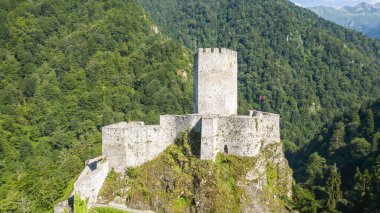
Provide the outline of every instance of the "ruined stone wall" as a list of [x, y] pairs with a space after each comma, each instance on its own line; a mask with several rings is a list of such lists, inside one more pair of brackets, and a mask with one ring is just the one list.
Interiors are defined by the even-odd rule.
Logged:
[[214, 160], [217, 152], [222, 152], [239, 156], [246, 156], [253, 157], [259, 154], [267, 145], [280, 142], [279, 115], [260, 112], [256, 112], [251, 116], [221, 116], [215, 115], [202, 118], [201, 147], [201, 159], [205, 159]]
[[201, 139], [201, 147], [200, 158], [203, 160], [215, 160], [218, 150], [218, 137], [217, 133], [218, 129], [218, 125], [219, 117], [217, 116], [212, 116], [210, 117], [204, 117], [202, 118]]
[[110, 168], [114, 168], [118, 172], [124, 172], [125, 168], [131, 166], [138, 166], [156, 157], [170, 145], [174, 143], [180, 132], [196, 127], [200, 130], [199, 123], [201, 116], [197, 115], [178, 116], [174, 115], [164, 115], [160, 117], [160, 125], [146, 125], [142, 122], [121, 123], [108, 126], [102, 128], [103, 141], [102, 144], [103, 154], [110, 162]]
[[201, 48], [195, 56], [194, 77], [194, 113], [207, 114], [232, 115], [237, 114], [237, 58], [237, 52], [223, 48]]
[[92, 160], [88, 163], [77, 180], [74, 184], [74, 188], [73, 193], [74, 194], [78, 193], [83, 200], [87, 198], [89, 203], [97, 203], [97, 196], [102, 186], [102, 185], [106, 178], [109, 171], [109, 163], [107, 159], [102, 156]]
[[258, 126], [258, 137], [265, 139], [266, 144], [270, 144], [275, 143], [280, 141], [280, 115], [265, 112], [255, 111], [253, 115], [252, 116], [256, 117], [258, 120], [259, 125]]
[[140, 165], [145, 162], [149, 159], [149, 155], [155, 152], [155, 147], [158, 143], [160, 138], [164, 138], [161, 134], [161, 130], [160, 126], [156, 125], [152, 126], [147, 126], [142, 122], [137, 123], [131, 123], [123, 129], [125, 138], [126, 146], [125, 154], [126, 156], [126, 164], [124, 164], [124, 169], [126, 165], [128, 166], [136, 166]]
[[259, 123], [256, 118], [245, 116], [234, 116], [230, 117], [221, 117], [218, 122], [218, 129], [217, 133], [218, 145], [218, 151], [239, 156], [254, 156], [258, 154], [261, 147], [261, 142], [258, 136], [257, 131]]
[[125, 167], [126, 163], [126, 152], [125, 154], [126, 148], [126, 140], [124, 128], [129, 125], [125, 122], [120, 123], [107, 126], [102, 128], [102, 152], [103, 156], [106, 156], [108, 161], [111, 168], [113, 167], [117, 171], [123, 171]]

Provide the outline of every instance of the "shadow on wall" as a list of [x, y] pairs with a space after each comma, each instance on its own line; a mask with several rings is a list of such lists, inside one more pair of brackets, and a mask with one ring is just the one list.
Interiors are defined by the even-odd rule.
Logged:
[[[189, 133], [189, 142], [191, 149], [192, 154], [197, 157], [200, 158], [201, 150], [201, 131], [196, 129], [197, 128], [193, 128]], [[197, 124], [198, 126], [198, 123], [201, 123], [201, 119]]]

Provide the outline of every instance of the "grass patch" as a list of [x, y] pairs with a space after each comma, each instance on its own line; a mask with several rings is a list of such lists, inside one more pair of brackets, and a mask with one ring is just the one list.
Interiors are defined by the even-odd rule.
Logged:
[[[276, 147], [267, 146], [258, 157], [240, 157], [219, 153], [216, 158], [215, 162], [210, 161], [200, 160], [199, 155], [199, 146], [196, 146], [192, 143], [199, 137], [194, 132], [189, 131], [181, 134], [175, 144], [171, 145], [155, 159], [140, 166], [127, 168], [125, 174], [128, 178], [122, 179], [118, 178], [123, 174], [110, 173], [102, 190], [102, 195], [107, 196], [107, 200], [111, 200], [118, 194], [115, 192], [121, 188], [128, 189], [125, 193], [125, 197], [126, 205], [132, 208], [152, 210], [156, 212], [242, 212], [242, 208], [246, 207], [252, 197], [243, 190], [239, 185], [250, 186], [258, 185], [258, 180], [246, 180], [246, 175], [250, 170], [260, 165], [256, 165], [260, 159], [265, 158], [265, 171], [262, 175], [267, 177], [267, 183], [262, 192], [259, 192], [255, 198], [265, 203], [269, 202], [276, 202], [273, 195], [282, 195], [283, 193], [278, 188], [282, 186], [282, 175], [287, 175], [277, 165], [272, 163], [268, 156], [273, 156], [273, 150], [277, 150]], [[275, 212], [278, 206], [271, 203]]]
[[[216, 162], [206, 161], [200, 160], [198, 156], [199, 148], [191, 144], [191, 138], [195, 137], [192, 132], [189, 133], [185, 132], [176, 140], [176, 143], [170, 146], [154, 160], [144, 164], [137, 168], [128, 168], [126, 171], [129, 177], [128, 182], [130, 189], [127, 194], [127, 205], [133, 208], [142, 209], [151, 209], [158, 212], [185, 212], [201, 210], [208, 212], [241, 212], [240, 203], [242, 202], [243, 192], [237, 185], [238, 183], [253, 166], [256, 163], [254, 158], [232, 156], [230, 155], [218, 154]], [[138, 175], [134, 175], [136, 170], [138, 171]]]
[[98, 198], [102, 198], [97, 200], [102, 203], [108, 203], [114, 199], [116, 197], [121, 197], [125, 200], [127, 188], [127, 182], [123, 174], [117, 173], [112, 169], [109, 173], [104, 183], [103, 184], [102, 189], [100, 190]]
[[95, 207], [97, 208], [93, 208], [89, 211], [92, 213], [129, 213], [129, 211], [125, 211], [113, 208], [107, 207]]

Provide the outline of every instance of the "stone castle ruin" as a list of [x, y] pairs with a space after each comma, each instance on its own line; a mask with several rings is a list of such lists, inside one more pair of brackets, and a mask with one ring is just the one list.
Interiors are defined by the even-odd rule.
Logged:
[[123, 173], [127, 167], [140, 165], [156, 157], [175, 141], [181, 132], [191, 129], [201, 135], [200, 146], [200, 158], [206, 160], [215, 160], [217, 152], [225, 152], [239, 156], [256, 156], [263, 146], [280, 141], [279, 115], [254, 111], [245, 116], [237, 115], [237, 52], [222, 48], [203, 48], [195, 55], [194, 76], [194, 87], [193, 114], [185, 115], [160, 115], [160, 125], [146, 125], [142, 122], [120, 123], [102, 127], [102, 146], [103, 155], [108, 159], [110, 168]]
[[249, 111], [247, 115], [237, 115], [237, 100], [238, 91], [237, 78], [237, 52], [223, 48], [202, 48], [195, 54], [194, 67], [194, 87], [193, 114], [185, 115], [160, 115], [160, 125], [146, 125], [142, 122], [124, 122], [102, 127], [102, 157], [91, 160], [74, 185], [74, 193], [79, 193], [82, 198], [89, 198], [89, 203], [96, 203], [98, 193], [110, 169], [114, 168], [118, 172], [124, 172], [127, 167], [138, 166], [155, 158], [166, 149], [169, 145], [173, 144], [181, 132], [192, 130], [201, 137], [197, 142], [200, 149], [199, 157], [204, 160], [215, 160], [217, 153], [222, 152], [234, 155], [256, 157], [267, 145], [280, 142], [279, 115], [257, 111]]

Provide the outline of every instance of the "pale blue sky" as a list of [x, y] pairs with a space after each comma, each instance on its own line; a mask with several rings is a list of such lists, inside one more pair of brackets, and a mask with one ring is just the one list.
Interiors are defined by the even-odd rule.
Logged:
[[356, 5], [362, 2], [366, 2], [372, 4], [378, 2], [380, 2], [380, 0], [289, 0], [292, 2], [305, 6], [309, 7], [312, 6], [318, 6], [322, 5], [325, 6], [329, 6], [339, 8], [348, 5], [352, 5], [350, 6]]

